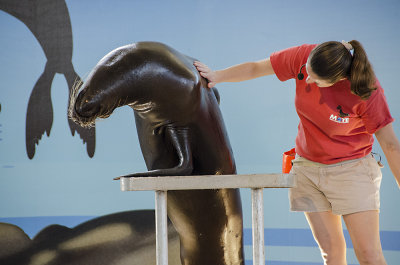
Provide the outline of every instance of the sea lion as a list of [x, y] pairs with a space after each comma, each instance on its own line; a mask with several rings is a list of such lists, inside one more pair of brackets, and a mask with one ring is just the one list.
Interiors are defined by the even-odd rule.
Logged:
[[[76, 88], [71, 96], [69, 111], [70, 118], [83, 126], [92, 126], [97, 118], [108, 118], [116, 108], [127, 105], [134, 110], [137, 131], [142, 152], [149, 172], [135, 173], [124, 177], [147, 176], [229, 174], [236, 174], [236, 167], [228, 137], [219, 107], [217, 89], [207, 89], [207, 81], [201, 77], [193, 65], [194, 59], [183, 54], [164, 44], [155, 42], [140, 42], [118, 48], [110, 52], [96, 65], [80, 88]], [[240, 195], [238, 189], [222, 189], [220, 190], [202, 190], [168, 191], [168, 214], [179, 235], [181, 244], [181, 264], [195, 265], [214, 264], [244, 264], [242, 231], [243, 225]]]

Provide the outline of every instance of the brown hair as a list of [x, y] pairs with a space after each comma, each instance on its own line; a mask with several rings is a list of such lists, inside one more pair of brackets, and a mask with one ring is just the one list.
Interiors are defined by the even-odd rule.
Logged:
[[375, 85], [375, 75], [372, 67], [368, 59], [365, 51], [360, 42], [353, 40], [349, 42], [353, 48], [353, 55], [341, 42], [333, 41], [325, 42], [315, 47], [310, 53], [308, 61], [313, 72], [319, 77], [332, 83], [336, 83], [341, 79], [346, 78], [351, 82], [351, 92], [363, 99], [367, 99], [371, 96], [372, 91], [376, 89]]

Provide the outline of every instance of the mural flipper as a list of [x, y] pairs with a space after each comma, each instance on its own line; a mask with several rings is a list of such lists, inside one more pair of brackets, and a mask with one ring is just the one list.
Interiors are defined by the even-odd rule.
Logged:
[[35, 145], [39, 143], [39, 141], [45, 132], [49, 137], [53, 121], [53, 109], [51, 99], [51, 87], [55, 72], [51, 71], [46, 65], [45, 69], [43, 73], [38, 80], [33, 89], [29, 99], [26, 118], [26, 148], [28, 157], [31, 159], [35, 156]]
[[[68, 121], [71, 132], [71, 133], [74, 137], [76, 131], [78, 133], [86, 146], [88, 156], [92, 158], [94, 156], [95, 150], [95, 143], [96, 145], [95, 136], [95, 126], [88, 128], [81, 127], [81, 126], [74, 122], [68, 117]], [[70, 98], [73, 87], [76, 85], [78, 85], [83, 82], [82, 81], [78, 74], [77, 74], [73, 68], [73, 66], [71, 66], [72, 70], [65, 73], [65, 77], [68, 84], [69, 90], [70, 91], [69, 96]]]
[[[72, 62], [73, 43], [72, 38], [72, 28], [68, 9], [65, 0], [0, 0], [0, 9], [17, 18], [27, 26], [41, 45], [47, 59], [46, 68], [45, 73], [40, 77], [33, 90], [28, 105], [28, 111], [26, 121], [26, 145], [28, 157], [31, 159], [35, 156], [35, 146], [39, 141], [44, 131], [49, 136], [53, 118], [50, 93], [51, 84], [55, 73], [63, 74], [67, 80], [70, 91], [76, 79], [80, 80], [73, 67]], [[87, 145], [87, 152], [90, 157], [94, 157], [95, 147], [95, 129], [85, 129], [68, 121], [73, 136], [76, 130]]]

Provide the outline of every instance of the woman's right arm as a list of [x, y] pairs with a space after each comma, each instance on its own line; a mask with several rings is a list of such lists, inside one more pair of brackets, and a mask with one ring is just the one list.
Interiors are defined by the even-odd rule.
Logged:
[[400, 143], [396, 136], [393, 127], [391, 123], [375, 132], [375, 135], [384, 153], [390, 168], [397, 182], [399, 189], [400, 187]]
[[273, 69], [269, 58], [258, 61], [252, 62], [248, 62], [232, 66], [222, 70], [213, 71], [206, 65], [195, 60], [194, 64], [201, 76], [208, 80], [208, 87], [210, 88], [214, 87], [217, 83], [226, 82], [238, 82], [257, 78], [263, 76], [275, 74]]

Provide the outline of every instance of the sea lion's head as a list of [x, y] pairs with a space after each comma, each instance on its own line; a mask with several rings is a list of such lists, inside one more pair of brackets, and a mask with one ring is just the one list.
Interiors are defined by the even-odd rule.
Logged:
[[125, 105], [133, 104], [135, 102], [133, 93], [127, 93], [132, 83], [132, 69], [133, 65], [129, 65], [128, 59], [129, 53], [132, 49], [132, 45], [127, 45], [114, 50], [101, 59], [89, 74], [85, 81], [74, 85], [70, 95], [68, 115], [71, 119], [83, 127], [89, 127], [93, 126], [97, 118], [106, 118], [110, 116], [116, 108]]
[[191, 62], [182, 60], [188, 60], [163, 44], [147, 42], [128, 45], [115, 49], [100, 60], [83, 83], [75, 85], [70, 95], [69, 116], [72, 120], [84, 127], [93, 126], [97, 118], [108, 118], [116, 108], [126, 105], [130, 106], [142, 117], [157, 122], [162, 122], [173, 117], [181, 119], [189, 115], [199, 102], [200, 82], [200, 77]]

